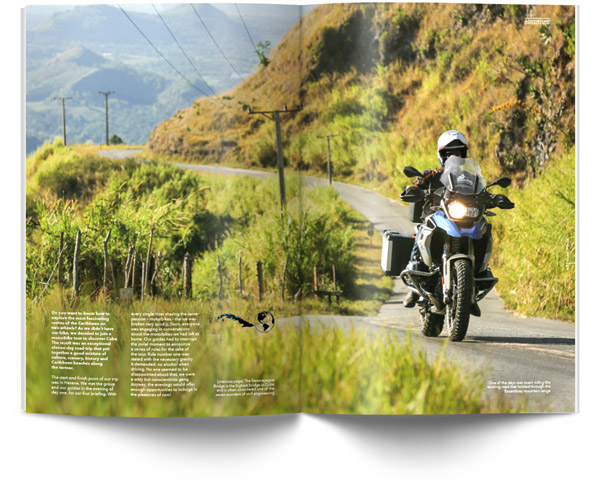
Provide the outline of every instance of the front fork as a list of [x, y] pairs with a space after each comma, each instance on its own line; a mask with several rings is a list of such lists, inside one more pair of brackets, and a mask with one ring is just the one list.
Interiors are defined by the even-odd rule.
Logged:
[[[445, 305], [449, 305], [453, 299], [451, 297], [453, 288], [452, 265], [457, 259], [466, 259], [470, 261], [472, 266], [470, 274], [474, 274], [475, 258], [472, 240], [469, 239], [466, 253], [460, 251], [460, 239], [452, 237], [447, 237], [444, 246], [444, 252], [442, 258], [442, 271], [443, 269], [442, 283], [443, 301]], [[475, 303], [475, 288], [471, 293], [471, 302]], [[471, 281], [472, 286], [475, 283]]]

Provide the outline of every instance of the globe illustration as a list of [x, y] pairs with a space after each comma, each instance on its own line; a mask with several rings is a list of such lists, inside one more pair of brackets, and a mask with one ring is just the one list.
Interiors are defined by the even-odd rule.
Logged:
[[275, 324], [275, 320], [272, 314], [268, 311], [264, 311], [258, 313], [256, 317], [256, 322], [255, 324], [256, 330], [262, 333], [266, 333], [272, 330]]

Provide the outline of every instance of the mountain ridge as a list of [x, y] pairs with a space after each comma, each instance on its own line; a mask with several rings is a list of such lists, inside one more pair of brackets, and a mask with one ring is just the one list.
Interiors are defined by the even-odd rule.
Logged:
[[[274, 126], [242, 110], [251, 107], [256, 110], [289, 108], [302, 104], [304, 110], [286, 116], [282, 123], [286, 164], [292, 168], [323, 172], [326, 165], [326, 151], [317, 135], [338, 134], [332, 143], [332, 156], [339, 176], [375, 182], [396, 192], [408, 182], [400, 170], [406, 164], [428, 169], [436, 165], [435, 144], [440, 133], [452, 127], [468, 135], [473, 155], [483, 162], [489, 175], [512, 174], [519, 182], [542, 169], [552, 154], [559, 154], [574, 145], [574, 11], [572, 7], [438, 4], [335, 4], [318, 6], [286, 34], [272, 52], [268, 67], [261, 67], [245, 82], [228, 93], [228, 109], [201, 100], [160, 124], [149, 138], [148, 147], [152, 152], [198, 161], [250, 167], [275, 167]], [[529, 25], [524, 22], [531, 15], [550, 19], [549, 26]]]

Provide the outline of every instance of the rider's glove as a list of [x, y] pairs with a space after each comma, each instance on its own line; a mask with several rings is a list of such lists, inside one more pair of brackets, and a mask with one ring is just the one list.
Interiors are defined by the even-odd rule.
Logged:
[[401, 200], [407, 202], [415, 202], [420, 200], [424, 198], [425, 194], [423, 190], [416, 187], [408, 186], [403, 192], [400, 197]]
[[503, 209], [513, 209], [515, 205], [514, 204], [508, 197], [500, 194], [496, 195], [492, 195], [491, 197], [492, 207], [497, 207]]

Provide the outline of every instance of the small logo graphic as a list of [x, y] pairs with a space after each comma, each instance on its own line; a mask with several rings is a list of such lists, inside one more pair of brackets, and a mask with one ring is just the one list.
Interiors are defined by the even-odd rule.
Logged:
[[551, 23], [551, 19], [549, 18], [526, 18], [524, 22], [525, 25], [550, 25]]
[[274, 327], [275, 323], [275, 318], [270, 312], [266, 311], [262, 311], [257, 314], [256, 319], [254, 324], [247, 321], [236, 315], [229, 313], [224, 313], [218, 316], [216, 320], [227, 318], [233, 320], [237, 322], [243, 327], [254, 327], [260, 333], [267, 333], [271, 331]]
[[536, 7], [532, 7], [528, 14], [529, 15], [525, 18], [524, 25], [550, 25], [552, 19], [548, 18], [538, 17], [536, 15]]
[[271, 313], [267, 311], [264, 311], [257, 314], [255, 327], [259, 332], [264, 333], [270, 332], [274, 327], [275, 323], [275, 319]]

